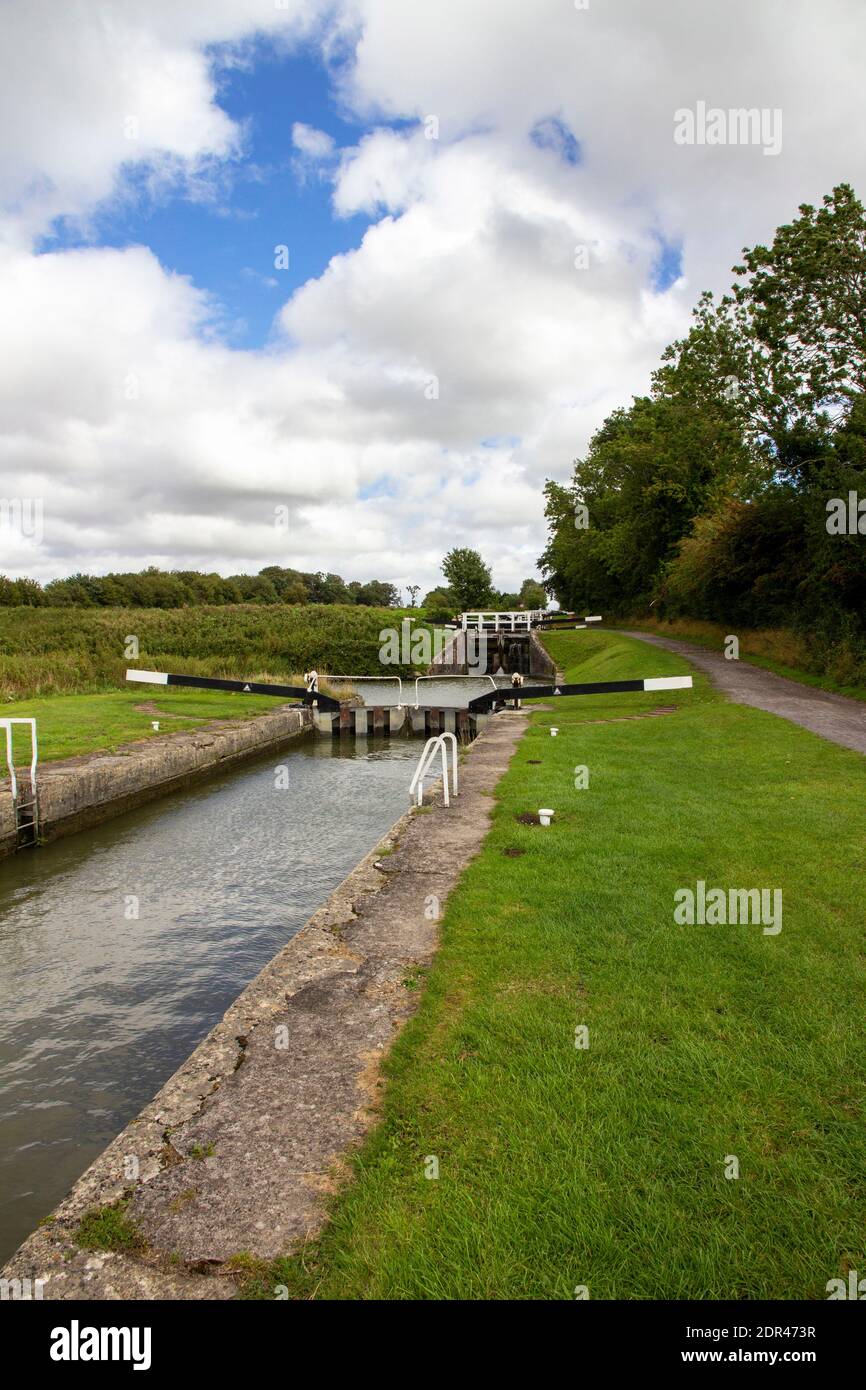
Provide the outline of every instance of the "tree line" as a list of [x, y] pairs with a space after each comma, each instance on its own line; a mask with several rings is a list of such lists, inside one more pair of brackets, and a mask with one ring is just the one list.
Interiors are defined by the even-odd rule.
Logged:
[[102, 576], [77, 574], [42, 585], [31, 579], [11, 579], [0, 575], [0, 606], [176, 608], [205, 605], [252, 604], [355, 604], [373, 607], [399, 607], [402, 595], [393, 584], [375, 580], [363, 584], [357, 581], [345, 582], [337, 573], [307, 573], [277, 566], [267, 566], [255, 575], [238, 574], [227, 577], [195, 571], [165, 571], [152, 566], [140, 572], [112, 573]]
[[[80, 573], [42, 585], [29, 578], [11, 579], [0, 574], [0, 607], [70, 607], [95, 608], [128, 607], [164, 609], [209, 605], [250, 604], [342, 604], [384, 608], [401, 606], [401, 590], [385, 581], [345, 582], [339, 575], [325, 572], [310, 573], [269, 565], [254, 575], [240, 574], [227, 577], [195, 571], [166, 571], [153, 566], [139, 572], [114, 573], [98, 576]], [[546, 607], [547, 596], [543, 587], [533, 579], [525, 579], [518, 593], [495, 590], [490, 569], [475, 550], [455, 548], [446, 555], [442, 567], [448, 583], [429, 592], [424, 599], [424, 608], [434, 621], [447, 621], [458, 611], [475, 608], [517, 609]], [[416, 607], [420, 586], [408, 585], [408, 607]]]
[[803, 203], [795, 220], [778, 228], [771, 245], [744, 249], [731, 291], [717, 300], [708, 291], [699, 298], [689, 334], [666, 349], [648, 394], [613, 412], [596, 432], [566, 487], [549, 480], [545, 489], [550, 539], [539, 562], [547, 584], [563, 606], [625, 616], [691, 617], [752, 627], [787, 626], [829, 643], [846, 642], [864, 652], [866, 637], [866, 215], [851, 186], [843, 183], [823, 198], [820, 209]]

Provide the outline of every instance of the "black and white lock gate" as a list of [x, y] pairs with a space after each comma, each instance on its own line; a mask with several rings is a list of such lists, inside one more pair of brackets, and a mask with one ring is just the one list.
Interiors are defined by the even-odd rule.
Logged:
[[558, 612], [554, 615], [542, 617], [531, 622], [532, 629], [542, 631], [586, 627], [591, 624], [603, 622], [601, 615], [592, 615], [582, 616], [575, 614], [562, 614]]
[[599, 695], [603, 694], [692, 688], [692, 676], [665, 677], [576, 684], [561, 684], [551, 690], [549, 686], [527, 686], [503, 688], [487, 692], [471, 700], [468, 705], [469, 712], [487, 712], [504, 707], [519, 697], [520, 701], [538, 698], [562, 697], [577, 695]]
[[238, 681], [207, 677], [149, 671], [126, 670], [126, 680], [132, 682], [231, 691], [285, 699], [298, 699], [302, 704], [311, 706], [323, 711], [339, 712], [340, 704], [338, 700], [319, 691], [295, 686]]

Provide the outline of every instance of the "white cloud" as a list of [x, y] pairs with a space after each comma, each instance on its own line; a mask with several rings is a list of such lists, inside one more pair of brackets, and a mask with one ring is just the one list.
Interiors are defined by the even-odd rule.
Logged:
[[110, 5], [57, 4], [55, 0], [7, 0], [0, 8], [0, 131], [0, 205], [18, 212], [5, 231], [32, 234], [44, 231], [54, 216], [85, 217], [94, 206], [117, 190], [118, 180], [129, 161], [147, 163], [155, 181], [195, 181], [212, 166], [239, 153], [243, 134], [217, 104], [214, 78], [204, 44], [242, 45], [259, 32], [277, 38], [309, 34], [322, 9], [316, 0], [288, 0], [286, 7], [249, 0], [114, 0]]
[[301, 153], [309, 156], [314, 159], [325, 159], [333, 153], [335, 146], [335, 141], [328, 133], [317, 129], [301, 122], [295, 122], [292, 128], [292, 139], [295, 146]]
[[[545, 475], [563, 476], [607, 413], [645, 388], [662, 347], [685, 328], [699, 290], [726, 286], [738, 253], [843, 179], [864, 188], [859, 62], [866, 20], [860, 0], [739, 0], [595, 1], [584, 11], [562, 0], [443, 0], [435, 7], [394, 0], [299, 0], [285, 10], [258, 0], [117, 0], [110, 8], [17, 0], [0, 9], [0, 199], [7, 212], [0, 231], [0, 463], [3, 494], [45, 497], [45, 543], [20, 542], [0, 559], [0, 568], [37, 575], [151, 563], [254, 569], [273, 561], [432, 586], [442, 554], [452, 544], [477, 544], [493, 562], [496, 582], [511, 587], [527, 574], [544, 541], [541, 487]], [[368, 130], [353, 149], [337, 152], [327, 133], [296, 121], [291, 138], [304, 167], [332, 170], [336, 216], [364, 212], [376, 219], [355, 251], [338, 257], [281, 308], [278, 339], [267, 352], [232, 351], [222, 342], [220, 309], [189, 280], [168, 274], [146, 247], [33, 254], [31, 241], [59, 213], [85, 220], [103, 199], [122, 195], [130, 156], [144, 162], [153, 181], [177, 181], [197, 193], [243, 153], [244, 133], [220, 109], [205, 45], [231, 45], [232, 61], [250, 62], [254, 35], [291, 43], [302, 37], [342, 56], [340, 99], [374, 127], [384, 116], [418, 124]], [[748, 147], [681, 147], [673, 139], [674, 111], [696, 103], [782, 108], [785, 143], [776, 160]], [[662, 296], [650, 289], [660, 238], [683, 245], [683, 277]], [[289, 536], [272, 525], [277, 504], [292, 509]], [[588, 267], [576, 268], [576, 248], [587, 247]]]

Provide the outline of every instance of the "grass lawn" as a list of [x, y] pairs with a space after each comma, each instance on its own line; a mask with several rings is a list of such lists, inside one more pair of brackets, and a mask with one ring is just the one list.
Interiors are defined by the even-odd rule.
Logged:
[[[331, 1222], [320, 1241], [263, 1273], [247, 1294], [273, 1297], [273, 1282], [287, 1283], [293, 1296], [346, 1299], [572, 1299], [580, 1285], [595, 1299], [825, 1299], [827, 1280], [866, 1266], [866, 1177], [863, 874], [866, 857], [866, 760], [771, 715], [726, 703], [698, 676], [693, 691], [558, 700], [550, 711], [539, 710], [497, 790], [494, 827], [449, 902], [421, 1006], [388, 1057], [383, 1121], [354, 1159], [355, 1178], [333, 1201]], [[549, 648], [570, 679], [683, 673], [683, 660], [608, 632], [549, 634]], [[707, 886], [782, 888], [785, 915], [779, 935], [764, 935], [761, 925], [678, 926], [673, 917], [675, 889]], [[550, 829], [520, 824], [516, 817], [545, 805], [556, 809]], [[676, 703], [677, 713], [627, 722], [596, 722]], [[575, 789], [575, 767], [589, 768], [589, 788]], [[575, 1046], [575, 1029], [587, 1027], [589, 1048]], [[424, 1177], [436, 1157], [439, 1179]]]
[[[6, 703], [0, 706], [0, 717], [36, 717], [40, 763], [96, 751], [113, 751], [122, 744], [154, 737], [181, 729], [193, 729], [216, 719], [247, 718], [254, 714], [274, 712], [281, 702], [270, 697], [192, 690], [177, 693], [164, 687], [141, 685], [134, 689], [102, 694], [49, 696]], [[15, 733], [16, 760], [20, 765], [29, 761], [29, 733], [18, 729]], [[159, 713], [151, 713], [135, 707], [153, 703]], [[150, 727], [155, 718], [160, 722], [159, 735]]]

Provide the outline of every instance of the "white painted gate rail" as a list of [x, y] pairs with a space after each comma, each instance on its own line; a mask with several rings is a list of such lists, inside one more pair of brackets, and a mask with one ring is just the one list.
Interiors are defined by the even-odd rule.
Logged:
[[441, 755], [444, 802], [446, 807], [450, 805], [449, 788], [448, 761], [445, 741], [451, 739], [452, 749], [452, 770], [454, 795], [458, 795], [458, 765], [457, 761], [458, 749], [456, 736], [450, 732], [443, 732], [428, 739], [420, 758], [410, 785], [409, 793], [411, 799], [417, 788], [417, 806], [422, 804], [424, 779], [438, 751]]
[[[35, 718], [12, 717], [14, 718], [0, 718], [0, 728], [5, 729], [5, 745], [6, 761], [18, 831], [32, 827], [34, 838], [38, 832], [37, 774], [38, 752], [37, 730]], [[29, 725], [31, 742], [31, 757], [29, 773], [30, 783], [30, 801], [19, 798], [19, 787], [14, 762], [12, 725]]]

